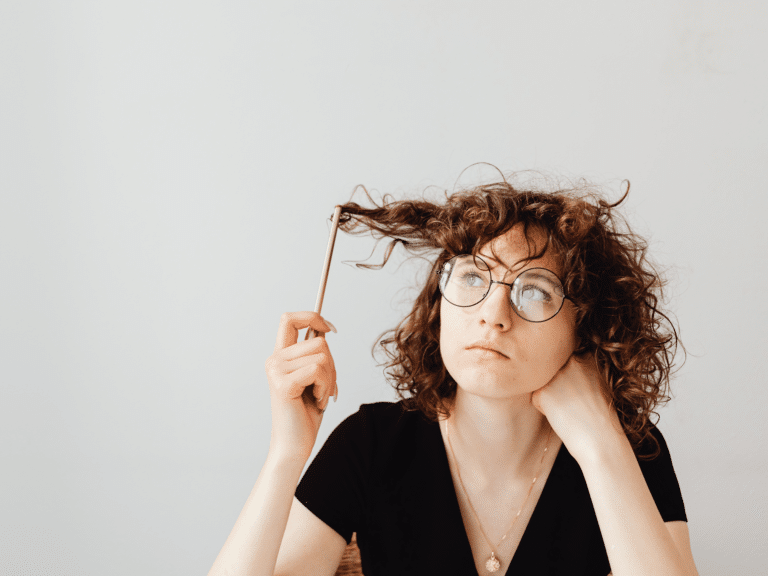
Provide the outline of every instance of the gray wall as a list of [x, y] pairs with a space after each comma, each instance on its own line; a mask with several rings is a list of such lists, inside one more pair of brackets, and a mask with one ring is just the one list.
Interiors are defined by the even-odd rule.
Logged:
[[[608, 194], [618, 195], [621, 178], [633, 183], [625, 212], [671, 275], [670, 299], [691, 357], [673, 383], [674, 400], [661, 411], [660, 427], [668, 440], [687, 508], [694, 555], [702, 575], [756, 574], [766, 566], [767, 457], [764, 425], [768, 238], [766, 231], [766, 4], [757, 2], [373, 2], [53, 2], [4, 0], [0, 10], [0, 574], [206, 574], [235, 520], [267, 454], [270, 420], [264, 362], [272, 350], [281, 311], [313, 308], [332, 209], [359, 183], [402, 197], [432, 185], [451, 190], [463, 167], [482, 160], [508, 170], [534, 169], [606, 183]], [[340, 330], [328, 338], [337, 363], [341, 398], [327, 412], [318, 443], [362, 403], [395, 398], [369, 353], [376, 336], [403, 316], [418, 280], [418, 265], [363, 272], [341, 262], [369, 256], [372, 240], [340, 235], [323, 312]]]

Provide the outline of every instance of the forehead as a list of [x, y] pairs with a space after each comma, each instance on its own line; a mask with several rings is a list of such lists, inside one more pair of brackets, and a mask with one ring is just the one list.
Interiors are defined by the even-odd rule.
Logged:
[[480, 248], [479, 255], [489, 260], [489, 264], [493, 267], [499, 265], [513, 273], [517, 273], [525, 269], [538, 267], [547, 268], [561, 277], [561, 269], [560, 260], [553, 247], [549, 248], [543, 256], [527, 262], [524, 260], [538, 253], [546, 246], [547, 233], [539, 227], [528, 226], [527, 235], [523, 231], [523, 224], [518, 224], [502, 235], [495, 238]]

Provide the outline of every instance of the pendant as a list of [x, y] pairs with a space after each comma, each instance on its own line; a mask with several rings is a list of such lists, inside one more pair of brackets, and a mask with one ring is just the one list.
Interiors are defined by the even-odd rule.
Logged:
[[500, 568], [500, 564], [499, 560], [495, 557], [495, 553], [492, 552], [491, 556], [486, 562], [485, 566], [488, 571], [492, 573], [498, 571]]

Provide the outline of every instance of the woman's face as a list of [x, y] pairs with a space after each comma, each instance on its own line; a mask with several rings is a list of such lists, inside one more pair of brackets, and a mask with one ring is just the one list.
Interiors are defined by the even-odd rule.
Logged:
[[[524, 320], [515, 313], [510, 302], [510, 287], [493, 283], [489, 294], [478, 304], [468, 307], [455, 306], [442, 297], [440, 312], [440, 350], [445, 367], [462, 390], [488, 398], [506, 398], [532, 392], [546, 385], [566, 362], [576, 347], [575, 324], [575, 309], [567, 298], [558, 314], [545, 322], [535, 323]], [[512, 283], [519, 273], [530, 268], [547, 268], [562, 278], [557, 257], [549, 251], [543, 257], [521, 265], [520, 261], [530, 255], [528, 246], [520, 224], [480, 249], [480, 255], [491, 268], [492, 280]], [[546, 235], [541, 230], [529, 228], [529, 237], [535, 254], [546, 242]], [[473, 346], [479, 342], [495, 350], [495, 352]], [[501, 262], [496, 261], [491, 250], [492, 245]]]

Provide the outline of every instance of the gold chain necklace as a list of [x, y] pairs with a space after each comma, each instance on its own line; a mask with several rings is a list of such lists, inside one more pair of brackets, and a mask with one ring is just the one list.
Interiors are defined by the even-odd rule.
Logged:
[[529, 488], [525, 501], [513, 519], [512, 523], [495, 548], [492, 545], [483, 528], [476, 511], [470, 500], [468, 492], [465, 487], [462, 480], [458, 463], [451, 444], [448, 423], [446, 418], [446, 436], [451, 454], [455, 463], [457, 475], [462, 489], [479, 526], [482, 534], [491, 550], [491, 555], [488, 559], [485, 564], [486, 569], [492, 573], [498, 571], [501, 565], [499, 560], [496, 556], [495, 549], [503, 543], [507, 536], [514, 526], [517, 519], [520, 515], [527, 502], [533, 487], [541, 471], [541, 467], [548, 448], [552, 430], [551, 426], [540, 463], [538, 473], [533, 479]]

